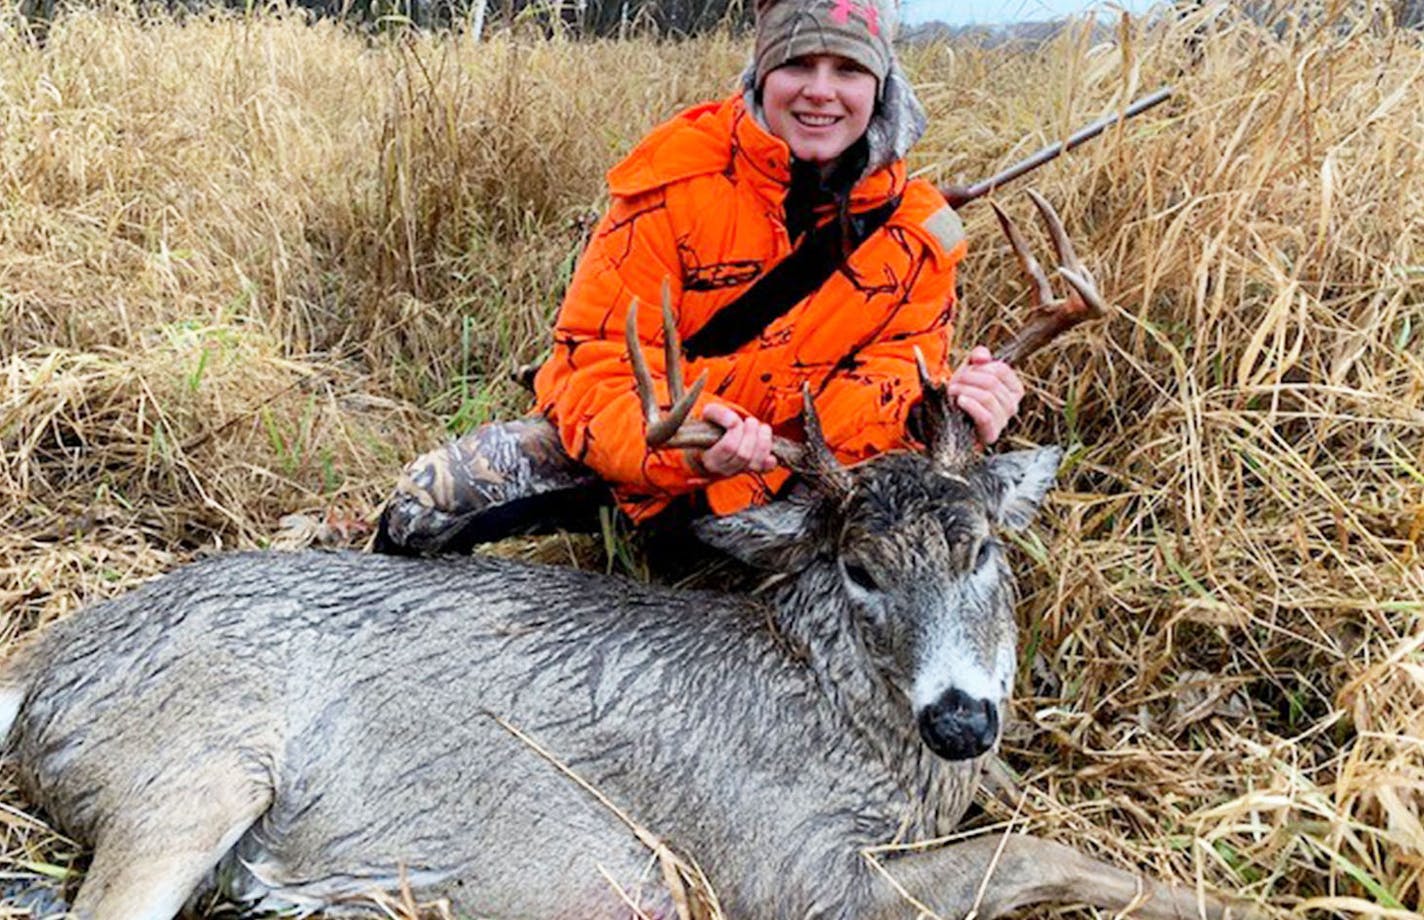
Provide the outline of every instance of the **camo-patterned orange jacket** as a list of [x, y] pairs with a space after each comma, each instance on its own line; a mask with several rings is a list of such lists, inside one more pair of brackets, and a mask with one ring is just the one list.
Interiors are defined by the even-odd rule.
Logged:
[[[790, 180], [788, 146], [756, 123], [739, 96], [689, 109], [653, 131], [608, 176], [612, 200], [576, 270], [556, 322], [552, 354], [535, 379], [538, 410], [553, 418], [566, 450], [614, 485], [620, 504], [636, 521], [655, 514], [674, 496], [703, 488], [711, 511], [724, 515], [768, 500], [788, 477], [781, 467], [763, 475], [747, 473], [713, 482], [698, 477], [680, 450], [648, 451], [623, 332], [630, 301], [639, 301], [638, 333], [665, 407], [666, 399], [660, 311], [661, 286], [669, 283], [680, 337], [687, 339], [791, 251], [783, 211]], [[945, 377], [952, 329], [956, 267], [966, 251], [959, 219], [928, 182], [907, 180], [903, 161], [864, 177], [851, 191], [851, 213], [868, 211], [903, 195], [899, 207], [824, 284], [734, 353], [685, 362], [689, 383], [706, 369], [710, 379], [693, 417], [706, 402], [717, 401], [769, 423], [778, 433], [800, 439], [801, 383], [809, 381], [828, 442], [846, 463], [906, 445], [905, 418], [920, 392], [912, 348], [918, 344], [933, 371]]]

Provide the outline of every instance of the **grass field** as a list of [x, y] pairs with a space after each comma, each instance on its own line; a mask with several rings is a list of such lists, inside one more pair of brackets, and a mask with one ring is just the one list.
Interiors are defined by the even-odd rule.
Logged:
[[[1010, 440], [1068, 446], [1060, 487], [1018, 554], [1023, 642], [1016, 714], [1005, 748], [1028, 793], [1017, 813], [986, 800], [986, 821], [1013, 823], [1160, 876], [1240, 895], [1271, 910], [1313, 916], [1417, 917], [1424, 894], [1424, 41], [1377, 19], [1262, 29], [1210, 8], [1179, 24], [1124, 24], [1118, 42], [1098, 45], [1078, 31], [1031, 52], [928, 45], [905, 52], [933, 125], [911, 165], [937, 180], [977, 179], [1164, 82], [1178, 87], [1174, 101], [1034, 175], [1032, 183], [1057, 205], [1115, 307], [1110, 319], [1026, 368], [1034, 387]], [[358, 544], [403, 461], [475, 422], [525, 410], [509, 371], [538, 357], [588, 220], [602, 205], [601, 175], [645, 130], [686, 104], [729, 92], [748, 52], [741, 40], [713, 37], [680, 44], [362, 34], [284, 14], [154, 21], [113, 11], [64, 15], [40, 47], [6, 24], [0, 38], [0, 644], [210, 550], [330, 540]], [[987, 206], [965, 208], [972, 249], [965, 271], [961, 343], [1001, 341], [1027, 297]], [[9, 790], [0, 802], [0, 874], [69, 874], [77, 852]], [[1009, 190], [998, 199], [1026, 218], [1024, 198]]]

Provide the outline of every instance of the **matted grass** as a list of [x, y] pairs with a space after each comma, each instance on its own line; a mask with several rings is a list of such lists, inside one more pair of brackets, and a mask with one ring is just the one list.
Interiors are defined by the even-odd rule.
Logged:
[[[1167, 878], [1241, 895], [1277, 912], [1404, 917], [1424, 901], [1424, 56], [1419, 34], [1332, 22], [1266, 31], [1209, 8], [1178, 24], [1124, 27], [1118, 43], [1095, 45], [1079, 31], [1032, 52], [935, 46], [906, 52], [933, 122], [913, 165], [936, 179], [977, 179], [1163, 82], [1177, 85], [1176, 100], [1035, 175], [1117, 306], [1109, 320], [1026, 368], [1035, 385], [1013, 439], [1070, 447], [1059, 490], [1019, 554], [1024, 650], [1007, 756], [1027, 794], [1017, 812], [986, 799], [986, 821], [1008, 821]], [[209, 550], [330, 539], [357, 544], [401, 463], [455, 429], [525, 408], [506, 372], [538, 356], [589, 216], [601, 206], [601, 175], [648, 127], [685, 105], [729, 91], [748, 51], [737, 41], [587, 43], [429, 36], [370, 37], [293, 15], [191, 17], [182, 25], [113, 11], [65, 14], [40, 47], [0, 30], [0, 632], [3, 642]], [[1024, 287], [985, 206], [965, 209], [973, 247], [965, 272], [962, 341], [998, 341], [1025, 303]], [[41, 830], [9, 791], [0, 792], [0, 872], [65, 871], [76, 850]], [[1027, 215], [1013, 190], [1000, 200]]]

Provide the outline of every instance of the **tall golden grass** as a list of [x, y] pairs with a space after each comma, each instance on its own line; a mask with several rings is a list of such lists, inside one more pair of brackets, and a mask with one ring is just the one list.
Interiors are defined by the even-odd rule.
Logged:
[[[933, 124], [912, 165], [938, 180], [977, 179], [1163, 82], [1178, 86], [1174, 102], [1040, 171], [1032, 180], [1060, 209], [1116, 307], [1109, 321], [1027, 368], [1036, 386], [1015, 435], [1071, 448], [1059, 490], [1019, 554], [1025, 650], [1007, 754], [1027, 793], [1017, 813], [987, 800], [985, 821], [1014, 823], [1188, 885], [1200, 881], [1278, 912], [1413, 917], [1424, 898], [1424, 45], [1377, 15], [1348, 26], [1333, 7], [1268, 31], [1210, 6], [1177, 23], [1123, 23], [1117, 41], [1097, 44], [1081, 29], [1033, 51], [934, 46], [905, 51]], [[211, 549], [302, 541], [288, 513], [356, 543], [402, 462], [459, 427], [525, 409], [506, 372], [539, 356], [589, 215], [602, 205], [601, 175], [650, 126], [689, 103], [729, 92], [748, 50], [734, 39], [584, 43], [401, 34], [374, 37], [290, 14], [189, 16], [182, 24], [111, 10], [65, 13], [38, 46], [12, 26], [0, 33], [0, 598], [0, 642]], [[997, 341], [1025, 304], [1025, 287], [984, 206], [965, 209], [973, 247], [965, 272], [961, 341]], [[0, 822], [4, 871], [65, 873], [75, 853], [6, 792]]]

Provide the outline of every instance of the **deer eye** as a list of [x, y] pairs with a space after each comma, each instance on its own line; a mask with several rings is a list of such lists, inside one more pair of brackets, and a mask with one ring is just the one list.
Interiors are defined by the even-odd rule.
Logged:
[[865, 567], [854, 563], [845, 563], [844, 568], [847, 576], [851, 582], [861, 589], [868, 592], [874, 592], [879, 590], [879, 586], [875, 579]]
[[975, 570], [982, 568], [989, 560], [992, 555], [993, 543], [990, 539], [985, 539], [980, 542], [977, 549], [975, 557], [974, 566]]

